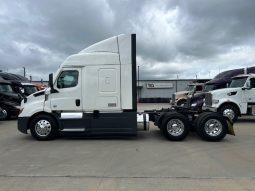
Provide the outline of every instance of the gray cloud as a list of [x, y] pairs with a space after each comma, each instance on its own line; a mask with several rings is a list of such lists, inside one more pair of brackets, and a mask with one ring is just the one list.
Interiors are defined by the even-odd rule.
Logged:
[[163, 79], [176, 78], [177, 74], [181, 78], [194, 78], [197, 74], [199, 78], [212, 77], [220, 71], [228, 69], [250, 66], [254, 65], [255, 55], [255, 28], [254, 13], [255, 2], [251, 0], [244, 1], [238, 0], [205, 1], [199, 0], [179, 1], [175, 0], [169, 1], [165, 0], [155, 1], [143, 0], [139, 1], [125, 0], [99, 0], [95, 1], [81, 0], [66, 1], [54, 0], [46, 0], [42, 1], [26, 0], [22, 1], [15, 0], [11, 1], [0, 2], [0, 54], [1, 58], [0, 69], [22, 74], [22, 67], [25, 66], [29, 75], [31, 75], [36, 79], [47, 78], [47, 74], [54, 71], [68, 55], [75, 53], [93, 43], [120, 33], [137, 33], [137, 62], [140, 66], [141, 78], [148, 79]]

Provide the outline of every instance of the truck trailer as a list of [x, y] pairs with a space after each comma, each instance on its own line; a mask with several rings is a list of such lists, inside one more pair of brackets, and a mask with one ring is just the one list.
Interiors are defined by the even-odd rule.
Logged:
[[60, 134], [76, 134], [88, 136], [104, 136], [108, 135], [129, 136], [136, 136], [138, 131], [137, 118], [143, 119], [144, 131], [148, 129], [146, 125], [149, 119], [159, 128], [167, 139], [174, 141], [179, 141], [184, 139], [192, 127], [204, 139], [208, 141], [219, 141], [228, 134], [234, 134], [232, 125], [228, 118], [221, 115], [215, 112], [194, 111], [186, 107], [179, 107], [156, 110], [145, 111], [141, 113], [137, 113], [136, 90], [136, 34], [130, 34], [128, 35], [120, 35], [104, 40], [86, 48], [78, 53], [70, 56], [63, 62], [55, 73], [49, 75], [49, 86], [46, 90], [37, 92], [29, 96], [21, 102], [21, 112], [18, 118], [18, 130], [27, 134], [29, 129], [33, 137], [38, 140], [48, 140], [56, 138]]

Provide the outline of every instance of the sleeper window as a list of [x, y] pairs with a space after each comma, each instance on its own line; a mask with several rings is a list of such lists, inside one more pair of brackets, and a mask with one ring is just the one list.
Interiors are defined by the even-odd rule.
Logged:
[[57, 81], [57, 88], [61, 89], [64, 88], [68, 88], [75, 87], [78, 83], [78, 75], [79, 75], [78, 71], [74, 70], [69, 70], [71, 71], [63, 71], [60, 75]]

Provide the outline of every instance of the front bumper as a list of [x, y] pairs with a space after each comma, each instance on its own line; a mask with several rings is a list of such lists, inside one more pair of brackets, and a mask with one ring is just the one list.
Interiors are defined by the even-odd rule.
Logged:
[[207, 111], [217, 112], [217, 108], [208, 106], [204, 106], [203, 105], [202, 110]]
[[29, 121], [29, 117], [18, 117], [18, 130], [23, 133], [26, 134], [27, 134], [27, 132]]

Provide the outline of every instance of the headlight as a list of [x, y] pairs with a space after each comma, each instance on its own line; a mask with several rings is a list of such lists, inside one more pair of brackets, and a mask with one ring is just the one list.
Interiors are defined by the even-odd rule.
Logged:
[[212, 103], [214, 104], [218, 104], [219, 102], [220, 101], [216, 99], [212, 99]]
[[15, 108], [20, 110], [20, 106], [15, 106]]
[[195, 103], [191, 104], [191, 107], [195, 107], [197, 104], [198, 103]]

